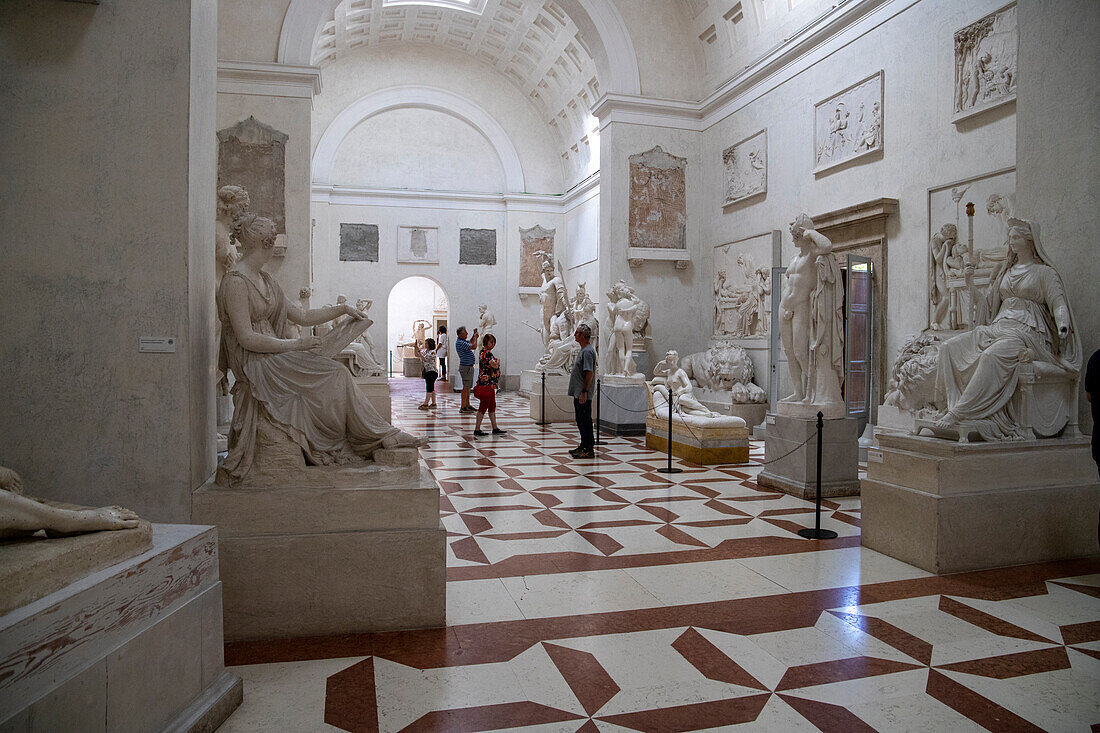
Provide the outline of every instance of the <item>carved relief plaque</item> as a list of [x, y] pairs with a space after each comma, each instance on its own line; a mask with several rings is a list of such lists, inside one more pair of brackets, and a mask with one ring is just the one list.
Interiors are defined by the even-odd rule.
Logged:
[[814, 111], [814, 173], [821, 173], [853, 160], [881, 151], [883, 147], [883, 72], [880, 71], [817, 104]]
[[648, 151], [630, 156], [629, 247], [640, 248], [686, 249], [686, 159], [669, 154], [657, 146]]
[[519, 287], [539, 288], [542, 284], [542, 277], [540, 261], [533, 254], [538, 251], [544, 251], [553, 256], [556, 229], [547, 229], [537, 225], [528, 229], [520, 228], [521, 251]]
[[287, 135], [250, 117], [233, 126], [218, 131], [218, 187], [225, 185], [238, 185], [248, 191], [250, 199], [250, 210], [273, 220], [279, 233], [286, 233], [285, 200], [285, 164]]
[[725, 149], [722, 154], [726, 177], [726, 195], [724, 205], [732, 204], [766, 192], [767, 188], [767, 133], [765, 129]]
[[953, 122], [957, 122], [1016, 99], [1018, 34], [1016, 5], [1012, 4], [981, 19], [957, 31], [954, 35], [954, 77]]

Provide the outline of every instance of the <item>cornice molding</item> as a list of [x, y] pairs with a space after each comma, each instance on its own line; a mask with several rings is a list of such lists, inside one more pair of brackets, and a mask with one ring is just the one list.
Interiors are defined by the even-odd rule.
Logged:
[[310, 99], [321, 92], [321, 71], [319, 67], [265, 62], [219, 60], [217, 78], [219, 93], [224, 93]]
[[[744, 69], [702, 100], [697, 102], [662, 99], [615, 93], [604, 93], [594, 106], [593, 113], [600, 121], [601, 129], [612, 123], [620, 123], [655, 126], [694, 131], [703, 131], [718, 123], [760, 96], [774, 89], [828, 56], [840, 47], [906, 10], [921, 0], [849, 0], [841, 3], [786, 39], [778, 46], [755, 60]], [[848, 31], [853, 38], [842, 37]]]

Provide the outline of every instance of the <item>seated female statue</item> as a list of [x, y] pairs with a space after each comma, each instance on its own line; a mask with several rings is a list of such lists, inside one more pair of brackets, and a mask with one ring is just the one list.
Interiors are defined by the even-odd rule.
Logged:
[[251, 469], [257, 454], [257, 433], [263, 423], [270, 423], [300, 448], [308, 464], [321, 465], [350, 462], [358, 456], [369, 457], [379, 448], [413, 447], [424, 442], [387, 424], [359, 391], [346, 367], [319, 352], [323, 340], [316, 336], [293, 337], [292, 325], [313, 326], [346, 315], [360, 320], [365, 315], [346, 304], [306, 310], [290, 301], [272, 277], [261, 268], [272, 258], [276, 229], [272, 220], [247, 213], [238, 221], [238, 237], [245, 254], [224, 277], [217, 293], [217, 313], [222, 326], [221, 359], [234, 374], [234, 413], [229, 439], [228, 455], [221, 466], [232, 485], [241, 482]]
[[[976, 328], [944, 341], [940, 357], [937, 377], [947, 399], [947, 411], [935, 424], [945, 428], [964, 420], [973, 423], [977, 431], [987, 440], [1017, 439], [1027, 437], [1020, 426], [1028, 421], [1018, 414], [1016, 395], [1022, 361], [1041, 362], [1075, 379], [1080, 373], [1081, 350], [1061, 278], [1045, 259], [1039, 239], [1037, 225], [1018, 219], [1009, 219], [1008, 256], [994, 272], [987, 293], [978, 304]], [[1065, 425], [1070, 405], [1044, 405], [1030, 415], [1033, 429], [1042, 437], [1057, 434]], [[967, 266], [963, 272], [968, 284], [973, 280], [974, 266]], [[1064, 396], [1048, 395], [1044, 399], [1065, 400]]]

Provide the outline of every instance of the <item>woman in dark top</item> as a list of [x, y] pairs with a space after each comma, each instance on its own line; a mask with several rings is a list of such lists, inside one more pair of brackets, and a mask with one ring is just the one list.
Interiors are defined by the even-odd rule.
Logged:
[[425, 381], [426, 391], [423, 403], [418, 406], [419, 409], [428, 410], [437, 407], [434, 386], [439, 374], [436, 370], [437, 350], [435, 341], [430, 337], [425, 340], [424, 348], [418, 349], [423, 365], [422, 375]]
[[506, 432], [498, 427], [496, 419], [496, 403], [495, 394], [498, 388], [500, 376], [499, 360], [491, 352], [496, 343], [495, 337], [491, 334], [483, 337], [479, 363], [479, 373], [476, 385], [474, 389], [474, 396], [479, 399], [479, 404], [474, 433], [475, 437], [488, 435], [480, 429], [484, 416], [488, 413], [492, 428], [492, 434], [500, 435]]

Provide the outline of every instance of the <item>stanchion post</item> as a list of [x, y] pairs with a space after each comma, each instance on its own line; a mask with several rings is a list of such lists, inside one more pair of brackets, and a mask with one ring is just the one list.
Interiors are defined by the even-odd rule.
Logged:
[[388, 353], [388, 376], [392, 378], [392, 368], [393, 364], [392, 353], [392, 348]]
[[820, 525], [821, 519], [821, 511], [822, 489], [821, 482], [822, 452], [823, 414], [820, 410], [817, 414], [816, 429], [817, 434], [816, 461], [816, 498], [815, 525], [813, 529], [807, 528], [799, 530], [798, 534], [803, 537], [813, 539], [834, 539], [839, 535], [833, 530], [822, 530]]
[[544, 426], [547, 424], [545, 417], [546, 409], [546, 372], [542, 372], [541, 379], [541, 394], [540, 417], [539, 425]]
[[597, 387], [596, 414], [595, 436], [594, 445], [604, 445], [600, 437], [600, 415], [602, 398], [601, 387], [601, 381], [598, 377], [596, 381]]
[[668, 406], [668, 433], [667, 456], [667, 466], [656, 470], [661, 473], [681, 473], [682, 469], [672, 466], [673, 425], [673, 395], [669, 387], [667, 400]]

